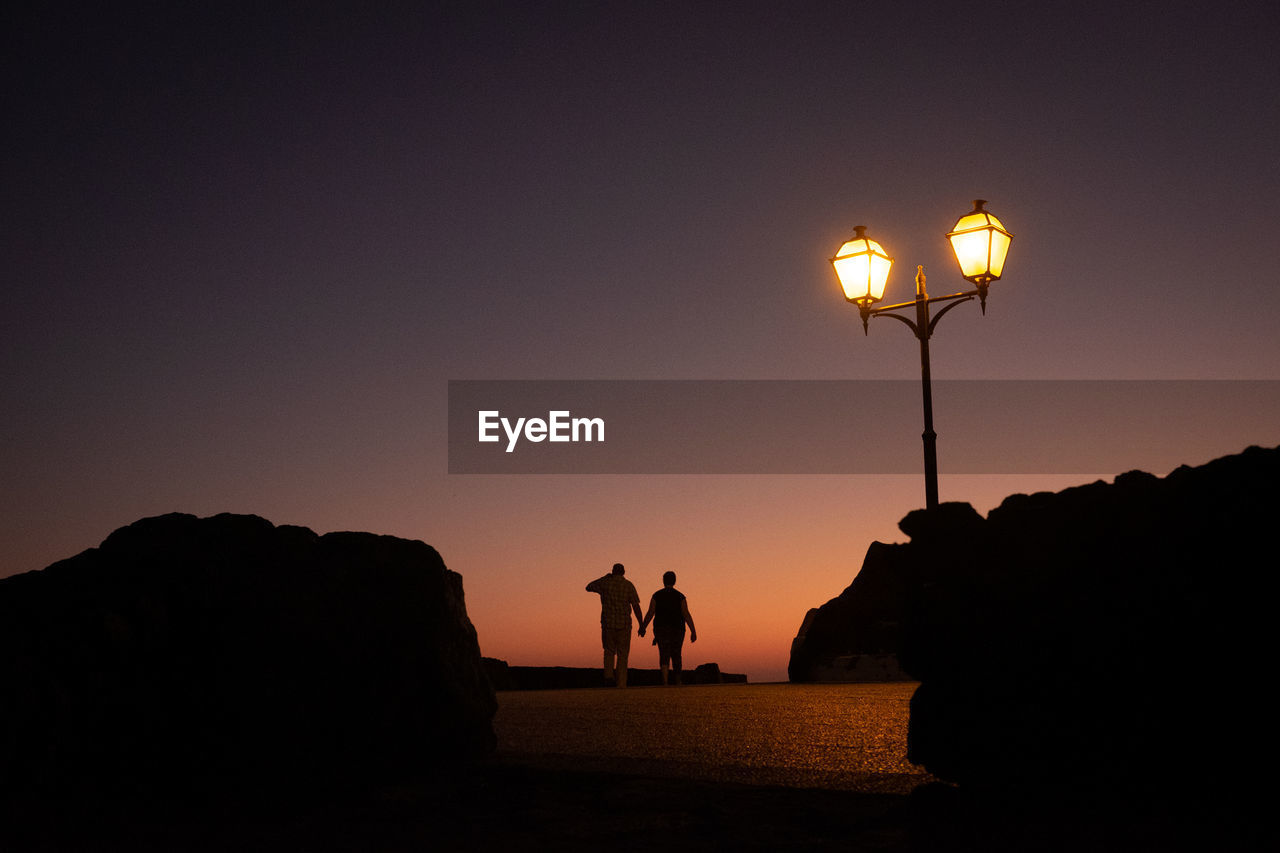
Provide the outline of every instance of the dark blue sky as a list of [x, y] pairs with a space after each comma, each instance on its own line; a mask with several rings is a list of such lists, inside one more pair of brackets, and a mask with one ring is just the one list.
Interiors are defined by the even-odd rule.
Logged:
[[[942, 234], [981, 196], [1016, 235], [1004, 280], [994, 285], [987, 317], [958, 308], [934, 338], [934, 375], [943, 378], [1280, 378], [1275, 260], [1280, 137], [1275, 15], [1267, 3], [586, 3], [264, 4], [110, 4], [96, 10], [36, 3], [5, 12], [4, 282], [0, 300], [0, 398], [3, 426], [0, 574], [33, 569], [97, 543], [113, 528], [159, 511], [242, 511], [322, 529], [368, 529], [428, 540], [466, 577], [478, 625], [520, 606], [498, 594], [513, 572], [596, 569], [623, 543], [679, 541], [687, 513], [734, 501], [744, 483], [593, 478], [503, 482], [445, 475], [445, 386], [448, 379], [914, 378], [915, 343], [899, 329], [876, 328], [865, 338], [826, 261], [860, 223], [897, 258], [889, 297], [908, 299], [915, 265], [924, 263], [933, 293], [963, 289]], [[916, 498], [886, 499], [870, 477], [847, 486], [881, 514], [830, 542], [832, 568], [796, 594], [814, 606], [847, 584], [871, 536], [886, 536]], [[750, 528], [785, 540], [804, 525], [777, 512], [779, 489], [806, 519], [804, 481], [762, 478], [747, 488], [761, 498]], [[996, 503], [1004, 485], [944, 484], [944, 497]], [[740, 563], [739, 544], [719, 539], [715, 547]], [[559, 523], [570, 537], [536, 544]], [[591, 530], [571, 525], [591, 506]], [[938, 413], [945, 471], [945, 413]]]

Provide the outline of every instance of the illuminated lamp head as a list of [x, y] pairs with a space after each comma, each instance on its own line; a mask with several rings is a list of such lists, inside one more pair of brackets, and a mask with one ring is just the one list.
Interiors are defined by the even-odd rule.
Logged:
[[1001, 278], [1008, 250], [1013, 236], [998, 219], [984, 208], [986, 201], [979, 199], [974, 201], [974, 210], [960, 218], [953, 229], [946, 235], [951, 244], [964, 278], [977, 285], [985, 309], [986, 289], [990, 283]]
[[882, 299], [888, 274], [893, 262], [879, 243], [866, 237], [866, 226], [855, 226], [855, 237], [843, 244], [831, 261], [844, 292], [846, 300], [862, 306], [868, 306]]

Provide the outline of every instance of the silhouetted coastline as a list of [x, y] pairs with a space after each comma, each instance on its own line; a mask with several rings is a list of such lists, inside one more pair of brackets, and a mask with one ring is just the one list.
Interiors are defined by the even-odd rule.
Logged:
[[[613, 685], [605, 680], [599, 668], [564, 667], [560, 666], [513, 666], [500, 659], [484, 657], [481, 662], [485, 672], [496, 691], [521, 690], [538, 690], [605, 687]], [[684, 672], [683, 683], [687, 685], [700, 684], [745, 684], [748, 680], [746, 674], [722, 673], [717, 663], [704, 663]], [[662, 682], [660, 670], [628, 667], [628, 686], [660, 686]]]

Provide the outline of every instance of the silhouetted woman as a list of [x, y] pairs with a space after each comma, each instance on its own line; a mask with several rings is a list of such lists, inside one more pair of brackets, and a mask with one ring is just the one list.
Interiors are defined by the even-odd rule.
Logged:
[[646, 614], [639, 629], [639, 634], [642, 638], [651, 619], [654, 625], [654, 641], [658, 648], [663, 686], [668, 685], [668, 670], [674, 668], [674, 684], [680, 684], [682, 668], [681, 652], [684, 639], [684, 631], [686, 622], [690, 630], [690, 642], [697, 642], [696, 629], [688, 608], [686, 597], [673, 587], [677, 579], [674, 572], [668, 571], [663, 574], [664, 588], [653, 594]]

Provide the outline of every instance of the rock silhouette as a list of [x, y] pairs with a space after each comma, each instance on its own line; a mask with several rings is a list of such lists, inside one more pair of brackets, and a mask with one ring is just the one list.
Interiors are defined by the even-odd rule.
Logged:
[[449, 759], [484, 754], [494, 746], [492, 689], [482, 671], [476, 634], [466, 614], [461, 577], [446, 568], [437, 552], [425, 543], [363, 533], [317, 534], [301, 526], [276, 526], [257, 516], [225, 514], [210, 518], [173, 514], [139, 521], [112, 533], [100, 546], [36, 572], [0, 580], [0, 787], [22, 790], [127, 784], [166, 787], [217, 780], [259, 785], [342, 782], [408, 777]]
[[1263, 585], [1276, 566], [1274, 523], [1280, 515], [1280, 449], [1253, 448], [1202, 466], [1178, 468], [1163, 479], [1140, 471], [1059, 492], [1010, 496], [985, 519], [965, 503], [912, 512], [899, 523], [910, 543], [871, 546], [859, 576], [844, 594], [809, 616], [791, 658], [793, 677], [805, 675], [829, 656], [881, 645], [896, 650], [906, 671], [921, 682], [910, 707], [910, 759], [963, 789], [1012, 796], [1035, 792], [1064, 800], [1114, 803], [1204, 801], [1236, 792], [1256, 761], [1274, 755], [1273, 724], [1252, 686], [1269, 671], [1273, 604]]
[[[906, 592], [906, 573], [896, 568], [894, 561], [898, 546], [872, 542], [862, 568], [849, 586], [838, 596], [820, 607], [809, 610], [792, 645], [788, 668], [789, 680], [793, 682], [856, 680], [857, 663], [864, 657], [877, 658], [885, 662], [878, 668], [887, 674], [874, 680], [889, 680], [889, 671], [898, 672], [896, 654], [901, 642], [900, 630]], [[840, 677], [840, 672], [851, 669], [855, 671], [846, 678]]]

